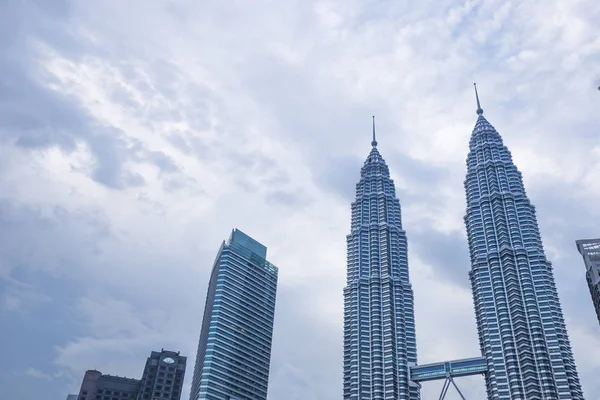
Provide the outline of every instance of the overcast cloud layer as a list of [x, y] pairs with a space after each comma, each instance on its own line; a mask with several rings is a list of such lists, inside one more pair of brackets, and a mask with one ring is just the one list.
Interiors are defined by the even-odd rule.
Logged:
[[[547, 254], [552, 261], [583, 388], [589, 400], [597, 399], [600, 392], [600, 329], [594, 314], [575, 240], [600, 236], [600, 91], [600, 2], [593, 0], [505, 1], [267, 0], [131, 0], [127, 1], [11, 0], [0, 2], [0, 328], [0, 399], [64, 399], [68, 393], [77, 393], [85, 369], [139, 378], [150, 350], [178, 350], [189, 357], [184, 398], [188, 395], [210, 268], [221, 242], [235, 226], [268, 246], [268, 257], [280, 270], [269, 392], [270, 400], [341, 399], [342, 327], [342, 292], [345, 276], [345, 238], [350, 226], [350, 205], [360, 168], [369, 151], [371, 114], [377, 114], [379, 148], [395, 178], [409, 241], [409, 266], [415, 293], [419, 363], [479, 355], [468, 273], [470, 267], [463, 221], [465, 206], [463, 184], [469, 137], [476, 119], [472, 82], [477, 80], [486, 117], [501, 133], [523, 175], [529, 195], [536, 207]], [[477, 377], [458, 381], [468, 398], [484, 399], [484, 379]], [[437, 398], [442, 382], [424, 384], [423, 399]]]

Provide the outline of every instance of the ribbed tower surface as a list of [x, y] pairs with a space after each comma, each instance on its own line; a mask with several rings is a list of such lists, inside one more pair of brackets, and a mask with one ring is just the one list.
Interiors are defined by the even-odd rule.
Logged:
[[478, 118], [470, 140], [470, 150], [467, 160], [467, 174], [465, 182], [467, 205], [465, 220], [472, 268], [469, 274], [471, 282], [481, 350], [488, 363], [489, 371], [486, 377], [488, 400], [584, 399], [582, 392], [557, 292], [552, 266], [545, 256], [534, 207], [526, 195], [521, 174], [513, 162], [511, 155], [498, 132], [483, 116], [483, 111], [478, 103]]
[[347, 285], [344, 289], [344, 339], [343, 400], [419, 400], [419, 386], [409, 381], [409, 367], [417, 362], [415, 332], [413, 291], [409, 280], [406, 233], [402, 228], [400, 201], [396, 198], [394, 182], [390, 177], [389, 169], [377, 148], [377, 142], [373, 136], [372, 149], [361, 170], [361, 177], [356, 187], [356, 200], [352, 204], [351, 232], [347, 237]]

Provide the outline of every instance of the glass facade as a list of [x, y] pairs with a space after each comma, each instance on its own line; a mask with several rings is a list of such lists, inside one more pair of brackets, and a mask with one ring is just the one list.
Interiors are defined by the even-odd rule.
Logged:
[[356, 187], [356, 198], [351, 207], [351, 232], [347, 237], [347, 285], [344, 289], [344, 338], [343, 399], [348, 400], [419, 400], [419, 385], [409, 380], [409, 368], [417, 363], [413, 291], [409, 280], [406, 233], [402, 228], [400, 203], [395, 194], [395, 187], [387, 166], [377, 149], [377, 143], [374, 137], [371, 151], [361, 170], [361, 177]]
[[600, 323], [600, 237], [599, 239], [579, 240], [576, 243], [578, 250], [583, 257], [586, 269], [586, 278], [599, 323]]
[[210, 278], [190, 396], [190, 400], [204, 399], [217, 400], [266, 400], [270, 362], [271, 346], [274, 318], [278, 269], [266, 260], [266, 247], [236, 229], [232, 233], [228, 241], [223, 243], [217, 255]]
[[445, 379], [449, 376], [456, 377], [480, 374], [485, 374], [487, 371], [487, 363], [485, 358], [479, 357], [478, 358], [474, 358], [441, 362], [412, 367], [411, 370], [411, 379], [418, 382], [424, 382], [424, 381]]
[[488, 399], [501, 400], [559, 399], [583, 399], [582, 392], [555, 284], [552, 266], [545, 256], [534, 208], [526, 194], [521, 175], [512, 160], [511, 154], [495, 129], [483, 116], [483, 110], [478, 106], [478, 118], [470, 140], [470, 150], [467, 160], [467, 173], [465, 183], [467, 206], [465, 221], [471, 260], [470, 278], [481, 350], [489, 365], [486, 380]]

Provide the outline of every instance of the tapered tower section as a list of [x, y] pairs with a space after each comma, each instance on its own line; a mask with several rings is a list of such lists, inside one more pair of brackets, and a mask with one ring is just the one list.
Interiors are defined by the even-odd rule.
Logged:
[[583, 399], [582, 392], [555, 284], [552, 267], [545, 255], [534, 208], [526, 194], [521, 175], [500, 135], [486, 119], [477, 98], [478, 118], [470, 140], [470, 150], [467, 160], [467, 174], [465, 182], [467, 205], [465, 220], [472, 267], [470, 273], [481, 351], [488, 364], [486, 379], [488, 400]]
[[356, 187], [356, 199], [352, 206], [351, 232], [347, 237], [347, 285], [344, 289], [344, 377], [343, 400], [419, 400], [419, 386], [409, 380], [409, 367], [417, 363], [416, 348], [413, 291], [409, 280], [406, 233], [402, 228], [400, 201], [396, 198], [394, 182], [390, 177], [389, 169], [378, 150], [373, 125], [372, 149], [361, 170], [361, 177]]

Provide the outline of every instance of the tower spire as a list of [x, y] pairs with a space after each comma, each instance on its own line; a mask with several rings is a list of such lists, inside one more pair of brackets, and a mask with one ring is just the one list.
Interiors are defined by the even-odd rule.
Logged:
[[474, 85], [475, 91], [477, 103], [477, 111], [476, 111], [478, 115], [482, 115], [483, 114], [483, 110], [480, 105], [480, 101], [478, 95], [476, 84], [475, 82]]
[[375, 124], [375, 116], [373, 116], [373, 125], [372, 140], [371, 145], [374, 147], [378, 146], [377, 145], [376, 137]]

